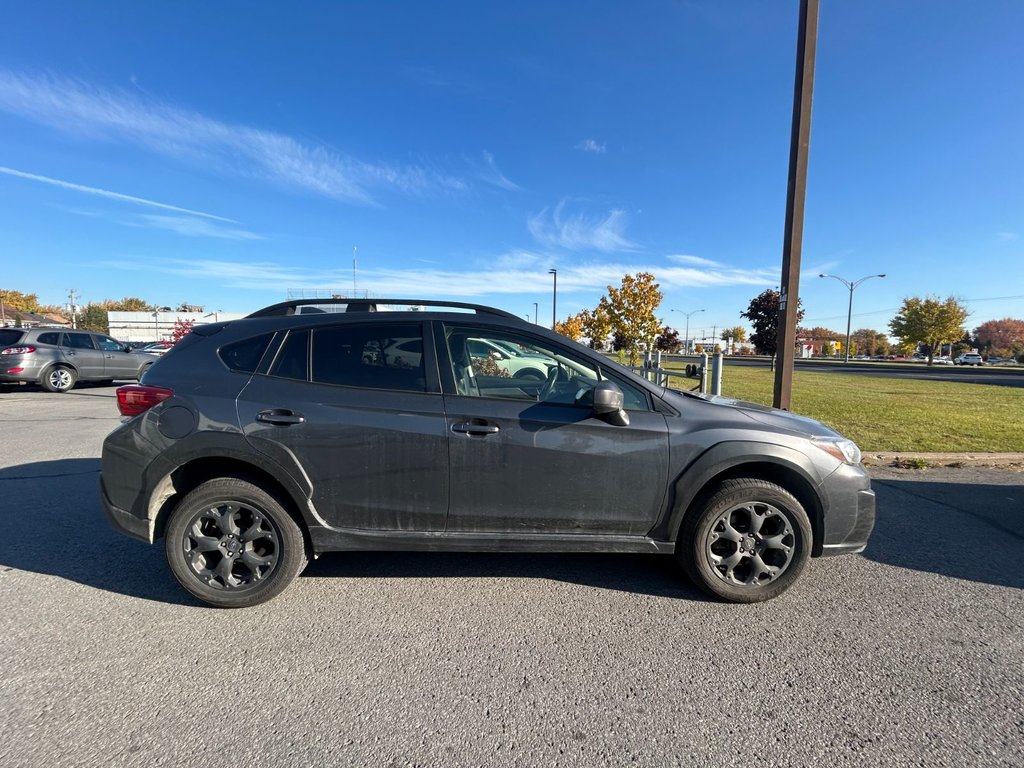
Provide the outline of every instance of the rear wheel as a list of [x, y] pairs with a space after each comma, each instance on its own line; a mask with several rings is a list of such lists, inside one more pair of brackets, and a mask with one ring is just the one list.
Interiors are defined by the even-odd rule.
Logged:
[[234, 608], [251, 606], [270, 600], [281, 592], [303, 569], [308, 561], [302, 531], [280, 503], [264, 490], [247, 481], [231, 478], [209, 480], [185, 496], [172, 512], [165, 534], [165, 551], [170, 569], [181, 585], [194, 596], [215, 607]]
[[73, 388], [77, 380], [77, 376], [74, 370], [66, 366], [58, 365], [50, 368], [43, 375], [40, 381], [41, 386], [49, 392], [62, 393], [69, 391]]
[[760, 479], [747, 478], [727, 480], [707, 499], [700, 509], [693, 510], [684, 521], [677, 547], [677, 555], [691, 579], [706, 592], [728, 601], [748, 603], [764, 601], [779, 595], [796, 581], [809, 559], [812, 540], [810, 521], [804, 509], [794, 496], [779, 486]]

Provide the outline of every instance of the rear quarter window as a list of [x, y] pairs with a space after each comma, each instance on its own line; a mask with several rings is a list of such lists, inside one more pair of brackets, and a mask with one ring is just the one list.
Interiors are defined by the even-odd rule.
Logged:
[[218, 354], [223, 363], [232, 371], [247, 373], [254, 373], [258, 368], [261, 360], [269, 344], [273, 334], [268, 333], [228, 344], [219, 349]]
[[37, 338], [38, 343], [54, 345], [59, 345], [60, 332], [47, 332], [45, 333], [41, 333]]
[[0, 346], [6, 347], [17, 344], [25, 333], [23, 331], [11, 329], [0, 329]]

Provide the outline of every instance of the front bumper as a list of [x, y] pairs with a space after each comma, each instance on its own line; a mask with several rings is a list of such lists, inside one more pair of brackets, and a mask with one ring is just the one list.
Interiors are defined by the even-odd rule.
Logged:
[[827, 503], [821, 551], [822, 556], [861, 552], [865, 549], [875, 524], [876, 512], [875, 492], [870, 488], [870, 478], [862, 466], [843, 465], [825, 480], [821, 489]]

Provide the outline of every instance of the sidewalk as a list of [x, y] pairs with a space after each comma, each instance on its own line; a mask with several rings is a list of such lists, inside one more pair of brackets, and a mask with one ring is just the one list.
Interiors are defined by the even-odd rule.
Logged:
[[1003, 466], [1024, 468], [1024, 453], [984, 453], [980, 452], [960, 453], [916, 452], [863, 452], [862, 463], [867, 466], [905, 466], [909, 468], [917, 468], [941, 466]]

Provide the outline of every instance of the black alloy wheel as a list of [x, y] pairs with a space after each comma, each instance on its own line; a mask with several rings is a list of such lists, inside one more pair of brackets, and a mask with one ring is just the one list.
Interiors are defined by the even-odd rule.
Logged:
[[217, 607], [236, 608], [259, 604], [277, 596], [301, 571], [307, 563], [305, 544], [302, 532], [280, 502], [261, 488], [247, 481], [231, 478], [221, 478], [206, 482], [187, 495], [174, 509], [165, 532], [165, 552], [171, 571], [184, 588], [202, 601]]
[[809, 559], [812, 540], [810, 521], [803, 507], [789, 492], [777, 485], [760, 479], [747, 478], [724, 481], [699, 509], [692, 510], [684, 521], [677, 547], [677, 556], [693, 581], [705, 591], [717, 597], [734, 602], [759, 602], [778, 596], [796, 581]]

